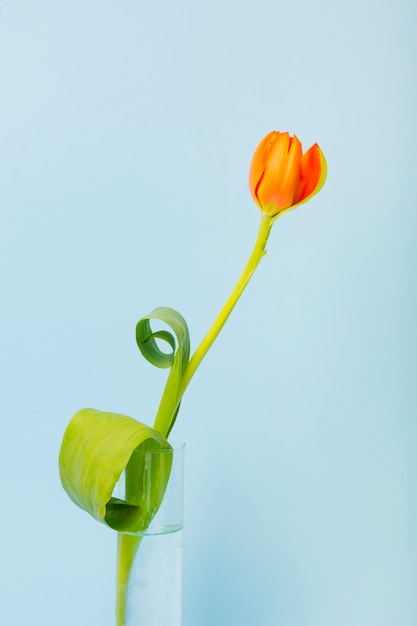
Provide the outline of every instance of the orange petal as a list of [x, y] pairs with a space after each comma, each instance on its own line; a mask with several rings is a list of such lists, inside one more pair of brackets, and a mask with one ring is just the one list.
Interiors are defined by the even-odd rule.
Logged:
[[249, 185], [251, 194], [255, 201], [259, 204], [256, 193], [260, 181], [264, 173], [267, 160], [270, 149], [276, 135], [280, 133], [276, 131], [271, 131], [260, 142], [255, 151], [251, 162], [249, 176]]
[[288, 166], [290, 142], [290, 138], [288, 133], [279, 133], [273, 142], [269, 153], [265, 170], [264, 175], [259, 185], [257, 192], [257, 196], [260, 202], [264, 206], [270, 204], [276, 205], [276, 208], [282, 208], [282, 191], [283, 191], [286, 198], [286, 190], [281, 190], [281, 180], [285, 174]]
[[277, 189], [274, 199], [279, 207], [286, 208], [292, 205], [298, 194], [300, 175], [300, 160], [302, 156], [302, 145], [295, 135], [291, 141], [289, 150], [286, 170], [279, 181], [277, 183]]
[[295, 204], [298, 204], [307, 200], [321, 189], [325, 182], [327, 171], [327, 165], [323, 153], [316, 142], [301, 158], [300, 165], [300, 185]]

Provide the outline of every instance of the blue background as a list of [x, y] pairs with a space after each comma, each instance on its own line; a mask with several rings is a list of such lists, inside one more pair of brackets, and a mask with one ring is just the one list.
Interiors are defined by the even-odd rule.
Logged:
[[416, 3], [412, 0], [293, 1], [289, 2], [179, 1], [156, 3], [100, 0], [2, 0], [0, 8], [0, 78], [1, 466], [0, 603], [4, 625], [113, 626], [115, 534], [76, 509], [60, 487], [56, 461], [62, 435], [70, 416], [83, 405], [124, 413], [152, 423], [166, 374], [144, 362], [134, 343], [135, 321], [161, 304], [179, 309], [189, 322], [193, 347], [198, 344], [232, 288], [255, 241], [260, 215], [247, 190], [247, 173], [253, 151], [262, 136], [274, 128], [297, 134], [306, 148], [318, 140], [329, 162], [329, 177], [321, 194], [278, 221], [271, 235], [266, 258], [188, 390], [175, 430], [175, 437], [187, 441], [184, 577], [184, 626], [414, 626], [417, 622], [416, 333]]

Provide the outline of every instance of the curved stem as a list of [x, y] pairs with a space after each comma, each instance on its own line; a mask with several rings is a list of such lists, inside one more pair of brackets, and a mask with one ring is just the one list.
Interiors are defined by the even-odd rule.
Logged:
[[262, 258], [266, 252], [266, 246], [273, 220], [271, 216], [263, 214], [257, 239], [254, 248], [242, 274], [239, 279], [229, 297], [221, 310], [214, 323], [205, 336], [190, 360], [183, 376], [177, 399], [181, 399], [190, 381], [201, 362], [220, 332], [244, 290]]

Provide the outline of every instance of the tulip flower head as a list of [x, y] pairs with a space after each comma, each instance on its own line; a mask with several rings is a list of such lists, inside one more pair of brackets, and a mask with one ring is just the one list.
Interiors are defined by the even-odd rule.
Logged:
[[323, 154], [317, 143], [303, 153], [301, 143], [296, 136], [290, 137], [287, 132], [272, 131], [264, 137], [256, 149], [250, 166], [249, 183], [251, 193], [263, 214], [276, 217], [306, 201], [320, 191], [326, 179], [327, 171], [327, 165]]

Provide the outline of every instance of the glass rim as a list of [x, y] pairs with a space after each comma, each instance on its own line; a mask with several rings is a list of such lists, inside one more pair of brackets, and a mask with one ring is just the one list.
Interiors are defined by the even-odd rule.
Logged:
[[142, 455], [151, 454], [171, 454], [174, 452], [180, 452], [184, 450], [186, 445], [185, 442], [181, 441], [173, 440], [175, 441], [167, 441], [172, 448], [142, 448], [139, 446], [133, 450], [132, 454], [144, 454]]

